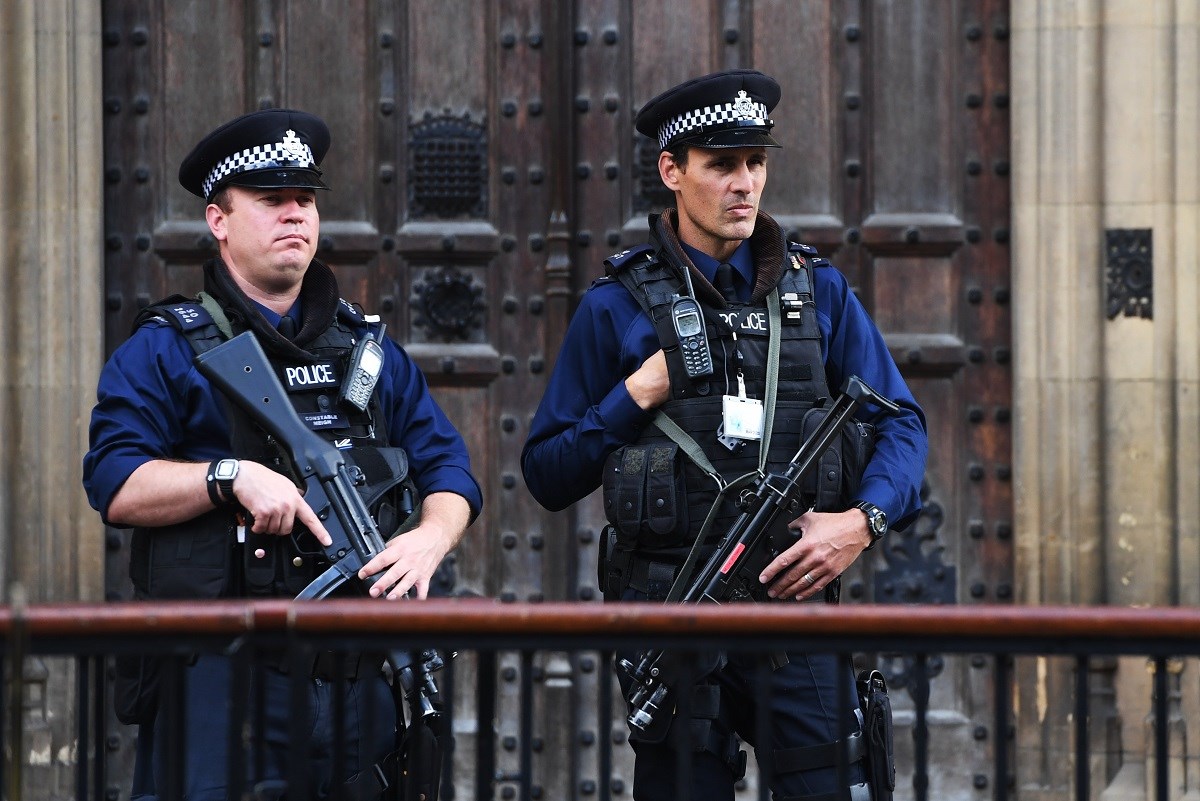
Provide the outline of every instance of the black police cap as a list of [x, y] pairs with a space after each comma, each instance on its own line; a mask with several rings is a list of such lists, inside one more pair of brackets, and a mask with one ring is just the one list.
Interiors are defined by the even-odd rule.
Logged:
[[322, 181], [319, 166], [330, 146], [330, 133], [324, 121], [311, 113], [287, 109], [270, 109], [250, 113], [231, 120], [205, 136], [181, 162], [178, 181], [190, 192], [208, 201], [224, 186], [235, 185], [257, 188], [300, 188], [329, 189]]
[[778, 103], [781, 93], [778, 83], [772, 78], [756, 70], [741, 69], [717, 72], [687, 81], [664, 92], [646, 103], [636, 117], [635, 126], [639, 132], [657, 141], [661, 150], [669, 150], [673, 145], [685, 144], [709, 148], [758, 146], [765, 147], [781, 147], [770, 134], [774, 122], [767, 116]]

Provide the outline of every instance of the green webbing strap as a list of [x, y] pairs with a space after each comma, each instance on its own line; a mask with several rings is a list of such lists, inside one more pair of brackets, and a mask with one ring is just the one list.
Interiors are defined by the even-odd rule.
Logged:
[[233, 338], [233, 334], [231, 326], [227, 317], [222, 309], [213, 297], [204, 292], [198, 293], [198, 299], [203, 308], [208, 311], [214, 322], [223, 336], [228, 340]]
[[766, 371], [766, 382], [764, 404], [764, 417], [762, 438], [760, 444], [759, 473], [765, 475], [766, 466], [772, 432], [779, 371], [779, 358], [781, 342], [781, 314], [778, 287], [771, 291], [767, 298], [769, 329], [769, 338]]
[[695, 440], [664, 412], [659, 410], [651, 422], [683, 450], [688, 457], [716, 483], [719, 489], [723, 489], [725, 485], [723, 480]]

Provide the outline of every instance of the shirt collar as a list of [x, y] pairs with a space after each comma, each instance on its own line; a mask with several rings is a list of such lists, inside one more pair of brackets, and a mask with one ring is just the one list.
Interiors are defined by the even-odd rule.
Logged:
[[[747, 287], [754, 287], [754, 275], [752, 251], [749, 240], [743, 240], [728, 261], [739, 274]], [[716, 270], [720, 263], [717, 259], [696, 249], [681, 241], [680, 245], [688, 256], [709, 282], [715, 284]]]

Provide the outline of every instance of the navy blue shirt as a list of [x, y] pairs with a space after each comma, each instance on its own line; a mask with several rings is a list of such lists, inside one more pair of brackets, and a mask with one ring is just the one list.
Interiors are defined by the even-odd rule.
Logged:
[[[523, 474], [532, 495], [552, 512], [563, 509], [599, 488], [605, 458], [617, 448], [635, 442], [656, 411], [642, 411], [630, 396], [623, 381], [661, 347], [653, 326], [634, 298], [618, 281], [608, 278], [597, 280], [585, 294], [570, 324], [541, 403], [533, 419], [522, 455]], [[849, 375], [856, 375], [881, 394], [901, 405], [901, 413], [869, 419], [876, 425], [877, 449], [863, 476], [857, 496], [880, 507], [896, 527], [906, 525], [920, 509], [920, 490], [929, 445], [924, 416], [899, 372], [878, 329], [851, 290], [844, 276], [834, 268], [822, 265], [814, 270], [816, 307], [828, 384], [835, 392]], [[710, 280], [715, 274], [717, 262], [705, 255], [694, 263]], [[741, 249], [749, 247], [746, 241], [730, 262], [739, 267]]]
[[[229, 428], [219, 393], [193, 366], [194, 351], [186, 339], [167, 322], [150, 321], [137, 329], [114, 353], [101, 372], [90, 428], [90, 449], [83, 462], [84, 484], [91, 505], [106, 519], [112, 498], [136, 468], [151, 460], [170, 459], [199, 462], [230, 456]], [[391, 444], [406, 449], [412, 476], [422, 496], [437, 492], [451, 492], [466, 498], [474, 518], [482, 507], [481, 491], [472, 474], [465, 442], [429, 393], [425, 378], [410, 357], [392, 340], [385, 338], [385, 367], [376, 388], [382, 409], [389, 414], [388, 428]], [[277, 324], [281, 316], [256, 304], [270, 324]]]

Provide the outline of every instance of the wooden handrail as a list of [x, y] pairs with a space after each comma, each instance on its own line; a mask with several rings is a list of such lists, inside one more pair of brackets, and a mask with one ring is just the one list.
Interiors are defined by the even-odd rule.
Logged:
[[1065, 642], [1103, 644], [1117, 639], [1128, 645], [1178, 643], [1182, 653], [1200, 653], [1200, 609], [1175, 607], [1132, 608], [1101, 606], [960, 606], [769, 604], [700, 605], [556, 603], [503, 603], [486, 599], [432, 599], [424, 602], [355, 599], [300, 603], [284, 600], [70, 604], [35, 604], [18, 609], [0, 606], [0, 638], [7, 639], [18, 633], [32, 642], [42, 638], [68, 638], [82, 643], [124, 635], [238, 636], [243, 634], [360, 637], [423, 635], [457, 639], [538, 637], [578, 639], [619, 637], [688, 638], [712, 636], [729, 643], [778, 636], [897, 641], [965, 638], [973, 643], [1035, 641], [1051, 647]]

